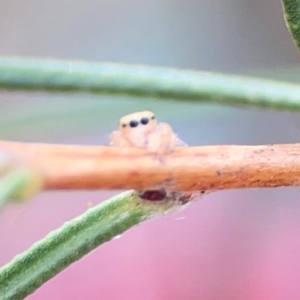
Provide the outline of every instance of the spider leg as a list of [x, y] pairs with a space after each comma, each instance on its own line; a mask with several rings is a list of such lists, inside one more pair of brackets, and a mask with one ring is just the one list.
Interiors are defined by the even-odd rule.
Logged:
[[129, 146], [127, 141], [123, 138], [122, 134], [118, 131], [113, 131], [110, 135], [110, 145], [113, 146], [118, 146], [116, 147], [121, 146], [119, 147]]

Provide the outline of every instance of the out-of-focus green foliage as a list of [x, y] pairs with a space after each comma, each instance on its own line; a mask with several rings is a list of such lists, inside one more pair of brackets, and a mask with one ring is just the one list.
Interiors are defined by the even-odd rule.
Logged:
[[296, 46], [297, 46], [298, 50], [300, 50], [300, 17], [299, 19], [300, 11], [300, 0], [282, 0], [283, 8], [284, 12], [284, 16], [286, 23], [287, 26], [290, 32]]

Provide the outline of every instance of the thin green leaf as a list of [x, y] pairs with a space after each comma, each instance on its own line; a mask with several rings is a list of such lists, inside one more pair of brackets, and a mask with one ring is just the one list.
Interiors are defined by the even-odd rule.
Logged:
[[294, 42], [298, 49], [299, 52], [300, 50], [300, 0], [282, 0], [285, 21], [294, 41]]
[[46, 237], [35, 244], [27, 251], [17, 256], [8, 264], [0, 269], [0, 300], [13, 299], [22, 299], [33, 292], [44, 283], [68, 266], [98, 246], [110, 240], [114, 237], [122, 233], [138, 223], [165, 213], [169, 210], [177, 206], [176, 202], [154, 203], [150, 201], [143, 201], [138, 197], [134, 191], [128, 191], [112, 198], [102, 203], [69, 222], [65, 223], [62, 227], [48, 234]]
[[95, 63], [52, 60], [36, 60], [17, 58], [0, 58], [0, 89], [17, 91], [16, 90], [64, 92], [84, 92], [100, 94], [113, 94], [174, 99], [181, 99], [199, 101], [207, 101], [225, 104], [238, 105], [249, 105], [282, 109], [300, 109], [300, 86], [295, 84], [229, 75], [207, 72], [202, 72], [142, 66], [104, 63]]
[[32, 175], [31, 173], [24, 169], [18, 169], [10, 172], [2, 178], [0, 180], [0, 210], [5, 204], [5, 203], [12, 199], [19, 192], [31, 181]]

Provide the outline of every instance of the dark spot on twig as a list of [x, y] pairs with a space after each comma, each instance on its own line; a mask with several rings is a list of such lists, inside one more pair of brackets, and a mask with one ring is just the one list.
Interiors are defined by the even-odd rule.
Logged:
[[164, 190], [145, 190], [147, 191], [143, 191], [139, 192], [139, 197], [145, 200], [154, 201], [160, 201], [165, 199], [166, 197], [166, 191]]
[[185, 193], [181, 195], [180, 195], [179, 199], [178, 199], [181, 204], [185, 204], [189, 202], [191, 200], [192, 196], [192, 194], [190, 193]]

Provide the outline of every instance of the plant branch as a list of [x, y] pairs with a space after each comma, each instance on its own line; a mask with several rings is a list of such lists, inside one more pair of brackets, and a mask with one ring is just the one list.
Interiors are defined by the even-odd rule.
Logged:
[[173, 202], [153, 203], [149, 201], [143, 201], [136, 195], [134, 191], [128, 191], [112, 198], [90, 209], [80, 216], [65, 224], [60, 228], [50, 233], [43, 239], [36, 243], [29, 249], [25, 252], [17, 256], [9, 263], [0, 269], [0, 299], [2, 300], [15, 299], [13, 300], [23, 299], [28, 295], [32, 293], [39, 287], [71, 264], [95, 248], [143, 221], [164, 214], [178, 206], [178, 203]]
[[175, 189], [183, 191], [202, 190], [212, 190], [240, 188], [289, 186], [299, 185], [300, 171], [300, 144], [252, 146], [209, 146], [176, 148], [174, 152], [166, 154], [161, 161], [156, 155], [143, 149], [129, 148], [44, 144], [37, 144], [0, 141], [0, 149], [20, 153], [43, 171], [45, 189], [131, 189], [144, 190], [169, 184]]
[[16, 90], [65, 92], [83, 92], [101, 94], [114, 94], [147, 97], [157, 97], [169, 99], [180, 99], [211, 102], [234, 105], [248, 105], [281, 109], [300, 110], [300, 86], [295, 84], [251, 78], [208, 72], [204, 72], [134, 65], [127, 65], [108, 63], [99, 63], [77, 62], [58, 60], [46, 60], [15, 58], [2, 58], [0, 60], [0, 89], [18, 91]]

